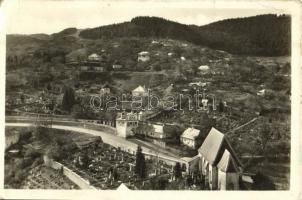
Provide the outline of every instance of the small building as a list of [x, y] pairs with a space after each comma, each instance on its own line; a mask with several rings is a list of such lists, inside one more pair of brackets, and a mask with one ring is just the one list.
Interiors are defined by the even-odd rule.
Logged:
[[152, 40], [151, 44], [159, 44], [159, 42], [155, 40]]
[[152, 124], [152, 128], [153, 127], [152, 131], [147, 133], [147, 134], [149, 137], [161, 139], [166, 138], [166, 136], [163, 129], [164, 127], [165, 126], [161, 125]]
[[95, 53], [92, 54], [88, 56], [88, 61], [92, 61], [97, 62], [101, 60], [101, 56]]
[[258, 97], [259, 96], [265, 96], [266, 91], [267, 90], [263, 89], [257, 92]]
[[100, 94], [103, 95], [110, 94], [111, 90], [110, 89], [107, 85], [106, 85], [102, 86], [102, 88], [100, 90]]
[[134, 135], [134, 130], [138, 127], [139, 121], [141, 118], [140, 113], [136, 113], [130, 112], [131, 113], [121, 112], [123, 113], [118, 113], [116, 120], [116, 125], [117, 135], [121, 137], [126, 138], [132, 135]]
[[145, 85], [144, 87], [140, 85], [132, 91], [132, 96], [136, 97], [141, 96], [139, 97], [144, 97], [148, 95], [148, 92], [146, 88], [145, 89]]
[[182, 56], [179, 58], [183, 61], [187, 60], [186, 59], [186, 58]]
[[104, 72], [105, 70], [105, 68], [101, 66], [94, 66], [93, 69], [95, 72]]
[[194, 149], [196, 146], [196, 139], [199, 135], [200, 134], [200, 130], [193, 128], [189, 128], [185, 130], [180, 137], [180, 139], [181, 143], [189, 147]]
[[123, 68], [122, 64], [118, 61], [116, 60], [115, 60], [112, 66], [113, 69], [115, 70], [119, 70]]
[[198, 82], [193, 82], [189, 83], [189, 86], [192, 86], [190, 87], [195, 86], [204, 87], [208, 84], [200, 81]]
[[141, 51], [143, 52], [138, 53], [138, 62], [142, 61], [140, 62], [146, 62], [150, 60], [150, 53], [146, 51]]
[[202, 74], [208, 74], [209, 72], [210, 67], [207, 65], [202, 65], [198, 67], [199, 73]]
[[167, 55], [170, 57], [174, 55], [172, 52], [169, 52]]

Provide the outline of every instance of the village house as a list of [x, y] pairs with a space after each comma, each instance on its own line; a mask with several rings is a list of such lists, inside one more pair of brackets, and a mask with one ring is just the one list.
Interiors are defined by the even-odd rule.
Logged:
[[204, 141], [202, 145], [198, 150], [200, 158], [199, 169], [204, 180], [206, 185], [212, 190], [220, 189], [221, 190], [239, 190], [239, 178], [241, 171], [241, 164], [236, 154], [225, 135], [213, 127]]
[[106, 84], [105, 84], [101, 87], [100, 92], [100, 94], [103, 95], [110, 94], [111, 90], [110, 92], [110, 87]]
[[101, 56], [95, 53], [92, 54], [88, 56], [88, 61], [97, 62], [99, 62], [101, 60]]
[[152, 131], [148, 132], [147, 133], [148, 136], [154, 138], [161, 139], [166, 138], [166, 136], [163, 129], [164, 127], [164, 125], [160, 125], [152, 124]]
[[150, 56], [149, 52], [145, 51], [141, 51], [143, 52], [138, 53], [138, 62], [142, 61], [140, 62], [146, 62], [150, 60]]
[[193, 82], [189, 83], [189, 86], [193, 87], [192, 86], [204, 87], [208, 84], [200, 81], [198, 82]]
[[122, 64], [118, 61], [116, 60], [115, 60], [112, 66], [113, 70], [119, 70], [123, 68]]
[[148, 92], [146, 88], [144, 87], [146, 86], [142, 86], [140, 85], [132, 91], [132, 96], [137, 97], [143, 97], [148, 96]]
[[263, 89], [257, 92], [258, 97], [259, 96], [263, 96], [261, 97], [265, 96], [265, 94], [266, 90], [264, 89]]
[[118, 113], [116, 120], [116, 125], [117, 135], [121, 137], [126, 138], [132, 135], [134, 135], [134, 130], [138, 127], [139, 123], [139, 120], [140, 122], [142, 118], [141, 113], [137, 113], [131, 112], [130, 113], [122, 112], [123, 113]]
[[205, 65], [202, 65], [198, 67], [199, 73], [202, 74], [208, 74], [209, 72], [209, 68], [210, 70], [209, 66]]
[[170, 52], [167, 54], [169, 57], [173, 56], [173, 54], [174, 53]]
[[193, 128], [187, 128], [182, 134], [180, 137], [180, 139], [181, 143], [191, 148], [195, 149], [196, 145], [196, 139], [199, 135], [200, 134], [200, 130]]

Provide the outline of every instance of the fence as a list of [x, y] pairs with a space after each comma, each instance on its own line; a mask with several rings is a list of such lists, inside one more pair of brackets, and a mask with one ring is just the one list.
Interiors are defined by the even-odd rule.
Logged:
[[[58, 118], [54, 117], [51, 119], [51, 123], [55, 125], [73, 126], [78, 127], [83, 127], [88, 129], [92, 129], [102, 131], [113, 134], [116, 134], [116, 129], [112, 125], [112, 123], [100, 123], [100, 121], [96, 120], [77, 119], [67, 118]], [[37, 121], [37, 117], [31, 116], [6, 116], [5, 121], [8, 122], [15, 122], [30, 123], [35, 122]], [[42, 121], [48, 119], [45, 117], [41, 117], [41, 115], [38, 121]]]

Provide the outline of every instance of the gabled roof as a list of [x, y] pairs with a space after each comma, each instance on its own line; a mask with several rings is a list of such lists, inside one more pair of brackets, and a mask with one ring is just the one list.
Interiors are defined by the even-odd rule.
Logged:
[[215, 165], [219, 162], [225, 150], [228, 150], [235, 161], [237, 166], [241, 166], [241, 164], [235, 152], [231, 146], [229, 142], [223, 133], [214, 128], [212, 128], [204, 141], [202, 145], [198, 150], [198, 151], [210, 164]]
[[146, 92], [146, 89], [140, 85], [138, 87], [133, 90], [133, 92]]
[[98, 54], [94, 53], [88, 56], [90, 59], [90, 57], [93, 58], [100, 58], [100, 56]]
[[209, 70], [209, 66], [205, 65], [202, 65], [197, 68], [200, 70]]
[[200, 131], [200, 130], [193, 128], [189, 128], [185, 130], [181, 136], [182, 137], [190, 139], [194, 139], [199, 135]]
[[224, 140], [224, 135], [216, 129], [214, 128], [212, 128], [204, 141], [202, 145], [198, 150], [198, 151], [209, 163], [213, 164], [216, 160], [220, 149]]
[[227, 149], [224, 152], [224, 153], [217, 166], [221, 171], [226, 172], [238, 172], [239, 170], [235, 161], [233, 157]]
[[141, 51], [143, 52], [139, 52], [138, 55], [149, 55], [149, 52], [147, 51]]

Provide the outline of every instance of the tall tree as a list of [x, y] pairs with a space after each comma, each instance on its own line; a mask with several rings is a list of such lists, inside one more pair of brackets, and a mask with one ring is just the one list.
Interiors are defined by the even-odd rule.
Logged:
[[62, 105], [63, 109], [69, 112], [70, 114], [72, 106], [75, 104], [75, 97], [74, 90], [70, 87], [66, 87], [64, 93], [63, 99], [62, 101]]
[[178, 161], [174, 167], [174, 176], [177, 180], [178, 179], [182, 177], [181, 166], [179, 162]]
[[142, 148], [139, 146], [138, 146], [136, 154], [136, 158], [135, 173], [141, 178], [145, 178], [146, 176], [146, 169], [145, 158], [142, 152]]

